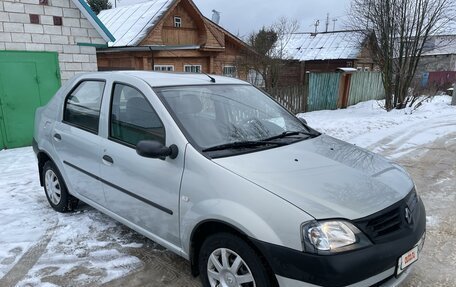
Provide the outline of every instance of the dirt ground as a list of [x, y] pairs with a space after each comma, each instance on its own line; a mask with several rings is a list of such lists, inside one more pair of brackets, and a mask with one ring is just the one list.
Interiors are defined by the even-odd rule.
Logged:
[[[456, 134], [452, 134], [435, 142], [420, 147], [410, 153], [395, 160], [406, 167], [416, 182], [417, 189], [425, 204], [427, 211], [427, 235], [424, 249], [410, 276], [403, 285], [408, 287], [427, 286], [456, 286]], [[102, 284], [91, 281], [85, 286], [163, 286], [174, 287], [201, 286], [198, 279], [194, 279], [190, 274], [188, 263], [184, 260], [124, 226], [118, 224], [115, 228], [120, 229], [120, 234], [129, 234], [129, 241], [144, 243], [140, 248], [133, 247], [111, 246], [110, 247], [138, 258], [141, 262], [134, 270], [124, 277]], [[0, 281], [0, 286], [14, 286], [18, 284], [36, 262], [46, 247], [45, 240], [28, 251]], [[42, 276], [41, 282], [46, 282], [60, 286], [81, 286], [80, 282], [75, 285], [73, 279], [82, 274], [92, 274], [103, 271], [81, 266], [70, 274], [63, 276]], [[381, 144], [386, 147], [382, 153], [387, 156], [394, 156], [395, 150], [392, 138], [385, 138]], [[92, 209], [84, 204], [80, 209]], [[30, 284], [20, 286], [39, 286]]]

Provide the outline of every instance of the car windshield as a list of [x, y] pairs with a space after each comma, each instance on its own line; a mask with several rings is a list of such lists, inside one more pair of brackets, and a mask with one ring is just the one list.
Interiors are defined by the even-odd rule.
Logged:
[[295, 141], [307, 137], [315, 136], [314, 131], [306, 128], [300, 121], [269, 97], [258, 89], [249, 85], [206, 85], [204, 86], [185, 86], [156, 88], [155, 92], [163, 99], [187, 137], [203, 151], [236, 148], [257, 148], [263, 145], [269, 145], [278, 146], [283, 145], [284, 138]]

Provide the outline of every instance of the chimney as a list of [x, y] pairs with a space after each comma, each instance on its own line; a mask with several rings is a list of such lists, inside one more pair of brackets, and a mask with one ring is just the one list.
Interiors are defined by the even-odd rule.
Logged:
[[216, 11], [215, 9], [211, 11], [213, 12], [212, 16], [212, 21], [217, 24], [219, 24], [220, 20], [220, 14], [222, 14], [218, 11]]

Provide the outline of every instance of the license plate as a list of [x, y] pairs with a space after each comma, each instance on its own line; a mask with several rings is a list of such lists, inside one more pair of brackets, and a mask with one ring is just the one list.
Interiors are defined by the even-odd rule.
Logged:
[[411, 250], [406, 253], [399, 258], [397, 271], [397, 275], [401, 274], [406, 268], [418, 260], [419, 248], [419, 246], [417, 245]]

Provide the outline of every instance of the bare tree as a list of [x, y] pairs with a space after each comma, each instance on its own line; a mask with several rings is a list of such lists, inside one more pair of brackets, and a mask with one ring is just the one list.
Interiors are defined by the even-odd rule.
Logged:
[[282, 60], [287, 58], [285, 51], [287, 45], [291, 39], [293, 33], [297, 32], [299, 29], [299, 25], [298, 21], [285, 18], [281, 18], [275, 23], [268, 27], [264, 27], [257, 32], [253, 32], [246, 41], [252, 48], [252, 50], [246, 52], [248, 53], [239, 59], [237, 64], [244, 70], [253, 70], [260, 75], [264, 79], [266, 88], [277, 87], [280, 76], [281, 70], [284, 64]]
[[383, 73], [383, 80], [386, 93], [386, 104], [385, 108], [389, 111], [395, 108], [405, 108], [409, 102], [410, 88], [425, 45], [430, 36], [442, 32], [453, 21], [455, 13], [454, 0], [352, 0], [350, 25], [356, 29], [362, 29], [366, 31], [367, 35], [371, 35], [370, 42], [373, 56]]

